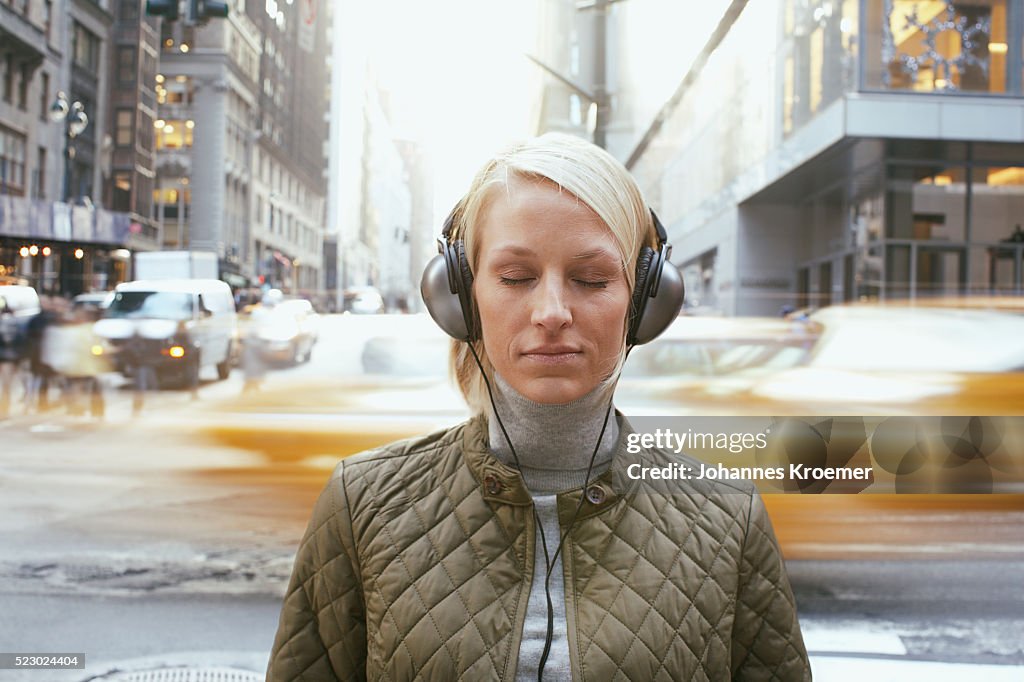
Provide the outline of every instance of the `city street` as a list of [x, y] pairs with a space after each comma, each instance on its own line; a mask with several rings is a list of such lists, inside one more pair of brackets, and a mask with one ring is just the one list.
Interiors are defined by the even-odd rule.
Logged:
[[[261, 670], [269, 650], [294, 551], [313, 502], [330, 469], [324, 458], [286, 462], [193, 436], [189, 424], [242, 391], [240, 371], [223, 383], [205, 381], [195, 401], [186, 392], [162, 391], [149, 397], [143, 417], [131, 419], [129, 391], [111, 389], [106, 424], [60, 415], [19, 415], [0, 425], [0, 590], [5, 612], [0, 631], [5, 651], [84, 652], [88, 674], [99, 674], [116, 665], [219, 664]], [[999, 504], [978, 495], [972, 513], [954, 513], [964, 500], [884, 508], [873, 513], [870, 505], [838, 507], [823, 515], [823, 503], [854, 497], [769, 498], [781, 539], [794, 547], [789, 567], [807, 641], [820, 679], [856, 679], [848, 671], [871, 670], [898, 680], [925, 669], [930, 679], [960, 679], [982, 673], [997, 681], [1024, 663], [1024, 603], [1018, 577], [1024, 573], [1024, 514], [1016, 501]], [[325, 316], [320, 340], [310, 363], [270, 374], [265, 391], [310, 377], [343, 376], [358, 370], [358, 350], [367, 337], [393, 321]], [[3, 671], [0, 680], [39, 680], [39, 673]], [[80, 671], [49, 675], [45, 679], [80, 680], [85, 676]]]

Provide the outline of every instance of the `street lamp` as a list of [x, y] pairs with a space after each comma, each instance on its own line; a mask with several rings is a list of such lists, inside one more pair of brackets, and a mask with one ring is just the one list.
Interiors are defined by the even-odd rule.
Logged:
[[72, 141], [88, 127], [89, 119], [81, 102], [77, 100], [70, 104], [64, 92], [59, 90], [49, 110], [50, 120], [54, 122], [66, 122], [66, 136], [64, 150], [65, 165], [64, 184], [62, 198], [67, 201], [70, 193], [71, 171], [71, 164], [75, 157], [75, 149], [72, 145]]

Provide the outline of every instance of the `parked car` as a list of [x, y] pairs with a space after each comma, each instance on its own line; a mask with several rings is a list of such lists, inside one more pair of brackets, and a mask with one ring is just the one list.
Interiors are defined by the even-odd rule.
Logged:
[[202, 367], [213, 366], [221, 380], [229, 375], [233, 357], [233, 344], [237, 336], [237, 323], [233, 300], [229, 286], [220, 280], [196, 279], [192, 280], [160, 280], [127, 282], [117, 286], [113, 298], [103, 318], [94, 325], [94, 333], [103, 340], [105, 351], [113, 355], [116, 366], [122, 373], [131, 374], [138, 363], [149, 363], [155, 368], [158, 381], [175, 380], [185, 385], [195, 385]]
[[31, 286], [16, 284], [0, 285], [0, 361], [8, 362], [21, 360], [27, 350], [28, 327], [32, 319], [41, 312], [40, 302], [37, 292]]

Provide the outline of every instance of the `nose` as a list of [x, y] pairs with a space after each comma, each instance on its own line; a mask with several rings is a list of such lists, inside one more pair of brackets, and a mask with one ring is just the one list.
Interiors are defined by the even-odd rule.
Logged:
[[543, 327], [549, 331], [555, 331], [572, 325], [572, 316], [563, 285], [557, 278], [549, 277], [542, 280], [541, 285], [535, 289], [535, 300], [533, 301], [532, 324]]

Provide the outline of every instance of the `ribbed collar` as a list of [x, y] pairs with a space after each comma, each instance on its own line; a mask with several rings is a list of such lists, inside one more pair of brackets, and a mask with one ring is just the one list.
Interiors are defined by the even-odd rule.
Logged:
[[[553, 405], [537, 403], [525, 397], [513, 388], [495, 372], [494, 399], [499, 415], [518, 456], [524, 482], [532, 493], [554, 493], [581, 487], [585, 481], [588, 467], [608, 410], [615, 384], [601, 384], [584, 396], [567, 404]], [[590, 475], [590, 480], [594, 480], [608, 468], [614, 454], [619, 434], [618, 420], [612, 407]], [[516, 462], [498, 423], [492, 414], [488, 420], [489, 449], [500, 462], [515, 468]]]

